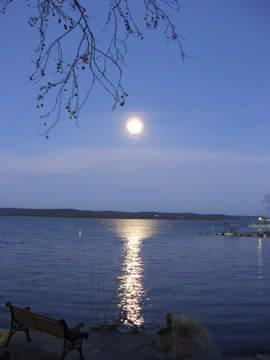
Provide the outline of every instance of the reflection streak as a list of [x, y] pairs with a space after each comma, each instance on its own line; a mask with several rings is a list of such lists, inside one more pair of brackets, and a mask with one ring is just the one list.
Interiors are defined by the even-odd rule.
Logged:
[[122, 273], [119, 278], [120, 316], [122, 322], [127, 325], [136, 325], [138, 326], [143, 324], [144, 320], [141, 307], [145, 291], [144, 292], [143, 280], [144, 272], [143, 263], [140, 252], [141, 250], [143, 240], [144, 240], [150, 237], [155, 233], [158, 222], [154, 220], [132, 219], [126, 220], [118, 220], [114, 222], [116, 233], [120, 236], [123, 241], [123, 251], [124, 259], [122, 267]]

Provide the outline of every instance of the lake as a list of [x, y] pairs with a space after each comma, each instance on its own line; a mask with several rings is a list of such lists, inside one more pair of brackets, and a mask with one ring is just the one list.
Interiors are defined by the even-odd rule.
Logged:
[[[269, 262], [270, 250], [270, 239], [217, 237], [207, 235], [211, 230], [223, 231], [223, 222], [195, 221], [92, 219], [36, 218], [32, 217], [0, 217], [0, 304], [10, 301], [18, 305], [31, 306], [33, 310], [50, 314], [56, 317], [65, 319], [72, 324], [79, 320], [94, 325], [103, 321], [111, 321], [116, 319], [144, 326], [151, 331], [155, 331], [164, 323], [166, 312], [171, 311], [175, 316], [181, 313], [188, 313], [200, 320], [208, 327], [216, 342], [223, 351], [253, 351], [260, 347], [267, 347], [269, 343], [270, 323], [269, 289], [270, 266]], [[2, 306], [0, 314], [0, 328], [9, 327], [9, 315]]]

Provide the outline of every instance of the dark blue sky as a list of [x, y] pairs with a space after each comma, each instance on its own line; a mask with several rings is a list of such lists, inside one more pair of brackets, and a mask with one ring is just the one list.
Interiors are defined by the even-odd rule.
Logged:
[[[0, 206], [35, 207], [63, 207], [89, 209], [179, 211], [188, 211], [208, 213], [257, 214], [264, 212], [261, 200], [264, 194], [270, 192], [269, 114], [270, 72], [269, 20], [270, 6], [266, 0], [207, 0], [203, 1], [181, 0], [182, 10], [175, 20], [178, 30], [185, 38], [185, 49], [189, 56], [183, 64], [175, 44], [167, 40], [159, 32], [145, 31], [145, 40], [130, 40], [124, 81], [129, 94], [126, 106], [113, 112], [111, 98], [99, 88], [95, 90], [81, 114], [80, 127], [76, 128], [70, 120], [64, 118], [54, 130], [48, 142], [39, 135], [39, 115], [34, 107], [37, 88], [28, 80], [33, 67], [32, 60], [33, 51], [37, 43], [37, 33], [27, 25], [28, 11], [23, 1], [17, 0], [0, 19], [1, 63], [0, 72], [1, 86], [0, 199]], [[124, 130], [124, 124], [129, 115], [140, 115], [145, 121], [145, 134], [135, 139], [127, 136]], [[106, 5], [106, 1], [95, 0], [93, 19], [102, 19], [105, 14], [99, 4]], [[102, 42], [107, 35], [103, 22], [95, 24]], [[140, 15], [140, 4], [135, 11]]]

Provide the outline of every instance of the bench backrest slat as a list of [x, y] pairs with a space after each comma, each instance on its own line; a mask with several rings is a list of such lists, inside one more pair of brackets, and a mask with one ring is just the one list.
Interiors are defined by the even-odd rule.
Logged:
[[64, 324], [60, 320], [56, 320], [37, 313], [34, 313], [29, 310], [18, 308], [12, 305], [12, 311], [15, 321], [27, 328], [30, 328], [41, 331], [46, 332], [57, 337], [64, 337]]

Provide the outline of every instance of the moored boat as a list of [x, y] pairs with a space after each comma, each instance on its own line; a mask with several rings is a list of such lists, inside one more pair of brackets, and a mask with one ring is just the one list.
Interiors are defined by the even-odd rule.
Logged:
[[252, 224], [248, 225], [249, 228], [253, 228], [262, 229], [269, 228], [270, 230], [270, 218], [260, 217], [258, 217], [257, 222], [257, 223]]

